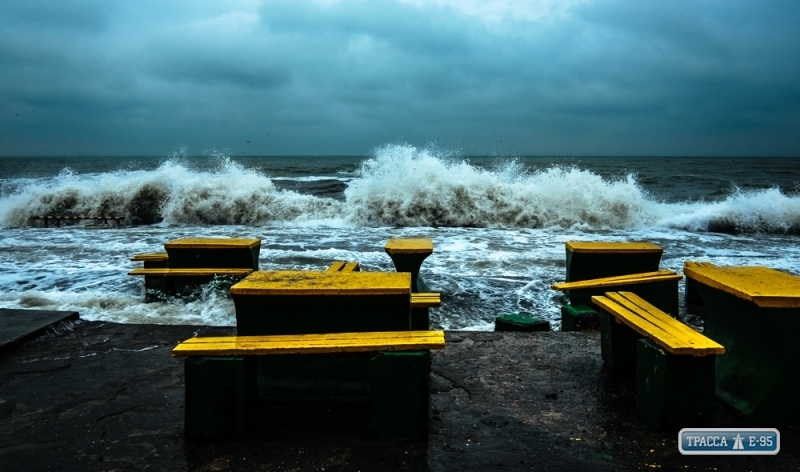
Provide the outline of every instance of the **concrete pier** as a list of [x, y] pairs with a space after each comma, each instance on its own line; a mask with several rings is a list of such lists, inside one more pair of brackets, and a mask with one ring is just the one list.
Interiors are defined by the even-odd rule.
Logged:
[[[37, 470], [292, 471], [322, 470], [355, 471], [476, 471], [569, 470], [592, 471], [660, 470], [712, 470], [739, 471], [800, 470], [800, 429], [781, 427], [781, 452], [776, 456], [680, 456], [677, 446], [677, 431], [652, 431], [636, 415], [635, 380], [616, 377], [603, 368], [598, 332], [447, 332], [447, 349], [432, 352], [429, 434], [427, 441], [377, 441], [369, 438], [368, 409], [357, 405], [282, 405], [261, 407], [259, 423], [267, 426], [245, 441], [186, 441], [183, 434], [184, 408], [183, 360], [169, 357], [175, 344], [194, 335], [232, 334], [233, 329], [186, 326], [131, 325], [81, 321], [66, 329], [47, 333], [0, 355], [0, 461], [3, 470]], [[710, 426], [715, 427], [770, 426], [747, 425], [718, 403]]]

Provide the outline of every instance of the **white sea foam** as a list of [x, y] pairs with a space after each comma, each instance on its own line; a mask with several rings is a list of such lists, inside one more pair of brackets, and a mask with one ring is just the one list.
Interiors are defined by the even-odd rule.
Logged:
[[[30, 224], [29, 216], [48, 214], [97, 215], [119, 215], [134, 223], [156, 223], [172, 225], [247, 225], [280, 224], [312, 226], [540, 228], [582, 230], [586, 231], [657, 228], [697, 231], [800, 233], [800, 197], [787, 195], [779, 189], [735, 190], [721, 201], [672, 203], [661, 202], [645, 192], [633, 174], [611, 179], [577, 167], [554, 166], [530, 172], [514, 162], [492, 169], [479, 168], [446, 152], [404, 145], [388, 145], [376, 151], [348, 181], [343, 201], [276, 188], [270, 177], [221, 157], [216, 169], [195, 171], [178, 159], [168, 160], [154, 170], [128, 170], [98, 174], [77, 174], [65, 169], [55, 177], [5, 182], [0, 200], [0, 226], [21, 227]], [[287, 180], [315, 180], [323, 177], [301, 176]]]

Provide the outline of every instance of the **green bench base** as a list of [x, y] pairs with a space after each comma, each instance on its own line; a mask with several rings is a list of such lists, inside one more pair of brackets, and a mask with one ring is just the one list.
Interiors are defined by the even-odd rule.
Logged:
[[[283, 376], [294, 366], [300, 365], [294, 360], [306, 356], [313, 360], [304, 366], [312, 371], [331, 366], [323, 362], [314, 368], [314, 360], [319, 355], [279, 355], [258, 357], [275, 359], [273, 365], [280, 364], [282, 358], [288, 364], [276, 373], [272, 400], [268, 395], [266, 400], [278, 402], [283, 394], [306, 389], [316, 390], [315, 394], [290, 398], [293, 402], [314, 401], [330, 402], [345, 401], [368, 401], [370, 406], [370, 433], [378, 439], [424, 439], [427, 435], [429, 351], [372, 352], [368, 358], [362, 353], [352, 354], [361, 367], [358, 372], [343, 371], [326, 373], [324, 378], [317, 379], [307, 376], [309, 370], [292, 374], [292, 378]], [[246, 437], [257, 427], [268, 427], [268, 425], [256, 425], [255, 420], [258, 416], [257, 356], [241, 357], [191, 357], [186, 359], [186, 414], [185, 433], [188, 438], [223, 439], [234, 439]], [[347, 366], [342, 360], [351, 354], [341, 354], [332, 357], [339, 358], [340, 366]], [[341, 385], [356, 386], [351, 390]]]
[[574, 305], [563, 305], [561, 309], [561, 331], [575, 331], [600, 330], [600, 320], [597, 311], [586, 305]]
[[716, 355], [697, 357], [686, 355], [673, 355], [662, 349], [648, 339], [640, 339], [636, 344], [636, 405], [637, 413], [650, 427], [657, 428], [703, 427], [709, 425], [715, 405], [715, 393], [714, 376]]
[[688, 426], [702, 426], [710, 421], [715, 402], [715, 364], [717, 356], [712, 355], [699, 357], [688, 355], [674, 355], [667, 352], [626, 325], [618, 322], [604, 310], [600, 310], [602, 357], [607, 368], [615, 374], [636, 375], [637, 395], [637, 414], [652, 428], [662, 428]]
[[496, 317], [495, 324], [495, 331], [518, 331], [525, 332], [546, 331], [550, 331], [550, 322], [535, 317], [523, 315], [518, 313], [513, 313]]

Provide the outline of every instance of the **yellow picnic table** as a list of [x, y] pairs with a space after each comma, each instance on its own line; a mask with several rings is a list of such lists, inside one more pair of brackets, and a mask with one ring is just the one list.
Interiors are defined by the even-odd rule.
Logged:
[[703, 333], [726, 347], [727, 355], [718, 357], [716, 363], [716, 386], [717, 396], [751, 422], [766, 425], [800, 424], [800, 377], [797, 373], [800, 365], [800, 352], [797, 348], [797, 337], [800, 332], [800, 277], [773, 269], [759, 266], [719, 266], [706, 262], [686, 261], [684, 269], [688, 285], [701, 297], [705, 319]]
[[235, 303], [238, 335], [307, 334], [318, 333], [410, 330], [409, 322], [411, 297], [411, 274], [403, 272], [339, 272], [317, 271], [257, 271], [231, 287], [230, 292]]
[[249, 238], [185, 238], [171, 241], [164, 244], [169, 260], [169, 267], [174, 268], [248, 268], [258, 270], [258, 261], [261, 243], [261, 239]]
[[[235, 307], [238, 336], [292, 335], [392, 331], [410, 331], [411, 291], [411, 274], [395, 272], [287, 271], [257, 271], [230, 288]], [[360, 356], [296, 356], [286, 359], [269, 356], [260, 356], [257, 361], [259, 398], [280, 401], [295, 401], [302, 399], [317, 401], [369, 399], [369, 382], [363, 383], [369, 376], [371, 353]]]
[[639, 273], [658, 271], [663, 248], [648, 242], [617, 242], [595, 241], [567, 241], [565, 245], [566, 253], [566, 282], [570, 282]]

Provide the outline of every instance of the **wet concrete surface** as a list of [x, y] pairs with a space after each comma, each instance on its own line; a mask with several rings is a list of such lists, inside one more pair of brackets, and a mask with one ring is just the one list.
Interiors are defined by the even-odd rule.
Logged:
[[37, 310], [0, 309], [0, 353], [7, 351], [26, 341], [30, 340], [43, 333], [49, 328], [60, 323], [77, 320], [79, 316], [78, 312]]
[[[781, 452], [776, 456], [716, 457], [679, 455], [676, 431], [654, 431], [643, 424], [635, 415], [634, 380], [614, 377], [602, 367], [599, 333], [536, 332], [532, 333], [447, 332], [447, 349], [432, 352], [430, 435], [427, 441], [374, 441], [368, 435], [368, 409], [357, 405], [261, 405], [259, 433], [248, 440], [231, 442], [186, 441], [183, 436], [183, 360], [170, 357], [170, 350], [179, 342], [194, 335], [232, 334], [232, 329], [185, 326], [127, 325], [98, 322], [75, 322], [71, 328], [49, 333], [0, 356], [0, 469], [4, 471], [72, 470], [257, 471], [486, 471], [548, 470], [581, 471], [658, 470], [779, 471], [800, 470], [800, 428], [781, 428]], [[711, 427], [748, 427], [719, 405]]]

